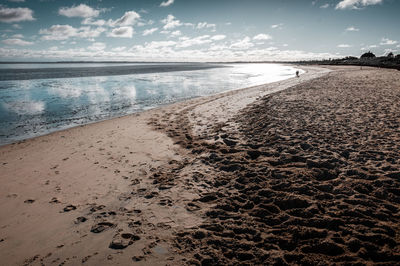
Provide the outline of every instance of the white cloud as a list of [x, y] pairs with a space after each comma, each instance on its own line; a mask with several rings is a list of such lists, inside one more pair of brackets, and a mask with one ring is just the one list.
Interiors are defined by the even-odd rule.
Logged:
[[33, 12], [31, 9], [27, 8], [8, 8], [2, 7], [0, 4], [0, 22], [10, 23], [24, 21], [32, 21], [36, 19], [33, 16]]
[[88, 47], [87, 46], [88, 50], [95, 51], [102, 51], [106, 48], [106, 44], [101, 42], [96, 42], [92, 44], [92, 45]]
[[346, 31], [359, 31], [359, 29], [352, 26], [351, 26], [347, 28], [346, 27]]
[[7, 0], [10, 2], [20, 2], [21, 3], [26, 1], [24, 0]]
[[10, 37], [15, 38], [23, 39], [25, 37], [21, 34], [15, 34]]
[[83, 18], [96, 17], [100, 14], [100, 10], [98, 10], [91, 8], [91, 7], [84, 4], [81, 4], [77, 6], [67, 7], [61, 7], [58, 12], [58, 14], [63, 16], [70, 17], [81, 17]]
[[160, 7], [166, 7], [172, 5], [174, 2], [174, 0], [169, 0], [161, 2]]
[[22, 46], [26, 46], [34, 44], [33, 42], [26, 41], [22, 40], [19, 38], [9, 38], [11, 39], [6, 39], [1, 42], [7, 45], [13, 46], [14, 45]]
[[336, 47], [341, 48], [349, 48], [353, 46], [346, 44], [345, 44], [340, 44]]
[[231, 49], [227, 44], [218, 44], [210, 43], [210, 46], [194, 47], [191, 49], [176, 49], [177, 42], [171, 41], [150, 42], [143, 45], [136, 45], [132, 48], [121, 51], [93, 51], [80, 48], [50, 51], [49, 49], [36, 50], [8, 48], [0, 47], [0, 57], [5, 58], [44, 58], [61, 60], [70, 59], [93, 60], [93, 58], [100, 60], [116, 60], [161, 61], [217, 61], [267, 61], [287, 61], [334, 58], [342, 57], [342, 54], [320, 53], [315, 53], [298, 50], [281, 50], [273, 47], [243, 50], [237, 49]]
[[384, 52], [384, 54], [387, 54], [391, 52], [393, 53], [398, 51], [395, 49], [387, 48], [389, 49], [385, 49]]
[[362, 47], [361, 50], [365, 50], [373, 48], [376, 48], [380, 46], [378, 45], [368, 45], [370, 46]]
[[131, 26], [136, 24], [140, 18], [140, 16], [137, 12], [133, 11], [127, 11], [129, 12], [125, 12], [123, 16], [120, 18], [116, 20], [111, 20], [111, 18], [108, 22], [108, 25], [112, 27], [123, 26]]
[[326, 4], [320, 6], [321, 9], [325, 9], [329, 7], [330, 6], [327, 2]]
[[117, 47], [110, 49], [114, 52], [121, 52], [127, 49], [125, 48], [127, 47]]
[[179, 39], [180, 41], [176, 46], [179, 48], [183, 48], [199, 45], [210, 43], [212, 42], [209, 35], [203, 35], [194, 38], [182, 37]]
[[132, 38], [134, 32], [132, 27], [127, 26], [125, 27], [121, 27], [113, 29], [107, 36], [111, 37], [128, 38]]
[[359, 9], [365, 6], [374, 5], [379, 4], [383, 2], [383, 0], [343, 0], [336, 5], [336, 9]]
[[148, 29], [144, 30], [142, 35], [145, 36], [150, 35], [157, 31], [159, 29], [157, 28], [150, 28], [152, 29]]
[[230, 47], [230, 48], [235, 49], [248, 49], [254, 46], [254, 45], [251, 41], [251, 39], [247, 36], [243, 39], [238, 41], [231, 44]]
[[149, 43], [144, 44], [146, 45], [145, 46], [139, 45], [135, 46], [135, 48], [140, 50], [143, 51], [147, 51], [151, 52], [157, 49], [170, 47], [176, 45], [176, 42], [174, 41], [153, 41]]
[[54, 25], [47, 29], [40, 29], [39, 34], [43, 35], [42, 38], [44, 40], [65, 40], [72, 37], [83, 38], [94, 38], [98, 37], [101, 33], [105, 31], [105, 29], [101, 27], [93, 28], [86, 26], [78, 28], [75, 28], [69, 25]]
[[76, 37], [83, 38], [95, 38], [99, 36], [100, 36], [100, 34], [106, 30], [105, 28], [101, 27], [94, 28], [88, 27], [84, 26], [86, 27], [82, 27], [78, 28], [78, 31]]
[[253, 37], [254, 40], [268, 40], [273, 38], [269, 35], [267, 34], [266, 34], [259, 34]]
[[211, 47], [207, 50], [212, 51], [223, 51], [221, 50], [228, 51], [229, 49], [229, 47], [225, 44], [217, 44], [213, 43], [209, 46]]
[[42, 39], [47, 40], [64, 40], [74, 36], [76, 36], [78, 30], [75, 28], [69, 25], [54, 25], [47, 29], [40, 29], [39, 34], [43, 34]]
[[216, 24], [212, 24], [205, 22], [201, 22], [197, 24], [196, 28], [199, 29], [207, 28], [211, 28], [212, 31], [215, 31], [216, 29]]
[[219, 41], [225, 39], [226, 37], [226, 35], [215, 35], [211, 37], [211, 40], [215, 41]]
[[149, 46], [150, 47], [157, 48], [168, 47], [176, 45], [176, 42], [174, 41], [158, 41], [152, 42], [151, 43]]
[[171, 36], [174, 37], [182, 35], [181, 31], [178, 30], [176, 31], [171, 32]]
[[282, 23], [278, 23], [280, 24], [275, 24], [271, 25], [271, 28], [274, 29], [282, 29], [282, 28], [284, 24]]
[[181, 26], [182, 24], [179, 20], [175, 19], [176, 18], [172, 15], [170, 14], [164, 19], [160, 21], [165, 25], [163, 27], [165, 30], [172, 29], [176, 27]]
[[381, 41], [380, 45], [393, 45], [397, 44], [397, 41], [391, 40], [387, 38], [382, 38]]
[[85, 25], [89, 25], [102, 26], [106, 24], [106, 21], [102, 19], [98, 20], [93, 20], [90, 16], [89, 18], [85, 18], [82, 22], [81, 24]]
[[22, 27], [18, 24], [12, 24], [12, 27], [16, 29], [22, 29]]

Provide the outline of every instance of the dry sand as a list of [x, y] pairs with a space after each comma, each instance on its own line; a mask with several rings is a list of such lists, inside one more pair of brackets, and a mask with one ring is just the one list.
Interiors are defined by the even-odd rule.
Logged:
[[399, 217], [400, 198], [399, 177], [400, 71], [347, 67], [329, 69], [306, 67], [307, 73], [298, 78], [187, 101], [138, 114], [75, 128], [6, 146], [0, 148], [1, 179], [0, 196], [0, 260], [2, 265], [74, 265], [82, 263], [90, 265], [126, 265], [135, 263], [139, 265], [208, 264], [307, 264], [395, 262], [400, 260]]

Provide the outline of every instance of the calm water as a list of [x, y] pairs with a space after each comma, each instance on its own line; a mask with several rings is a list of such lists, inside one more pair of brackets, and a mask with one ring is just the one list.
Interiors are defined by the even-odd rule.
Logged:
[[[103, 76], [94, 76], [67, 78], [45, 78], [25, 80], [0, 80], [0, 145], [27, 138], [44, 134], [58, 130], [133, 113], [191, 98], [219, 93], [225, 91], [273, 82], [293, 77], [296, 69], [292, 67], [275, 64], [229, 64], [224, 67], [214, 68], [201, 64], [200, 70], [189, 70], [185, 71], [159, 72], [160, 66], [165, 70], [165, 66], [182, 68], [172, 64], [159, 64], [153, 68], [148, 64], [134, 64], [140, 68], [147, 67], [149, 73]], [[46, 73], [51, 77], [51, 69], [58, 68], [90, 68], [84, 73], [93, 73], [93, 67], [114, 67], [119, 65], [103, 64], [94, 65], [74, 64], [49, 64], [45, 66], [41, 64], [24, 66], [17, 64], [0, 65], [1, 69], [7, 72], [9, 78], [13, 70], [30, 68], [40, 72], [46, 77]], [[110, 70], [101, 69], [105, 74]]]

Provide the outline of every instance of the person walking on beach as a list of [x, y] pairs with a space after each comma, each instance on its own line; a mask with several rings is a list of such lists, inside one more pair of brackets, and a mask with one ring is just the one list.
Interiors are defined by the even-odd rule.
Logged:
[[296, 71], [296, 77], [299, 77], [299, 71]]

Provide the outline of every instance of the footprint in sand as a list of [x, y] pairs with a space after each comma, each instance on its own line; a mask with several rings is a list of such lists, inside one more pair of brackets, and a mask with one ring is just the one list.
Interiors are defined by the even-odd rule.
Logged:
[[35, 202], [36, 201], [32, 199], [28, 199], [24, 201], [24, 203], [31, 204]]
[[109, 246], [109, 248], [114, 249], [124, 249], [135, 242], [135, 241], [140, 240], [140, 237], [136, 235], [129, 233], [123, 233], [121, 234], [116, 234], [113, 239]]
[[135, 222], [130, 222], [128, 225], [128, 227], [132, 228], [139, 227], [143, 224], [142, 223], [141, 221], [133, 221]]
[[103, 205], [100, 205], [96, 206], [95, 204], [95, 206], [91, 205], [94, 207], [90, 208], [90, 212], [92, 213], [103, 209], [107, 206]]
[[201, 207], [193, 203], [188, 203], [186, 207], [187, 210], [191, 212], [200, 210], [201, 208]]
[[131, 185], [136, 185], [140, 184], [140, 180], [136, 178], [137, 179], [133, 179]]
[[90, 231], [93, 233], [100, 233], [110, 228], [116, 227], [116, 225], [110, 222], [100, 222], [100, 223], [93, 225]]
[[150, 193], [149, 193], [144, 196], [144, 198], [149, 199], [153, 198], [154, 197], [159, 195], [159, 193], [154, 191]]
[[161, 222], [159, 224], [158, 222], [156, 226], [159, 228], [164, 229], [166, 230], [171, 229], [171, 226], [165, 223]]
[[56, 197], [54, 197], [48, 202], [52, 204], [61, 203]]
[[63, 210], [62, 212], [69, 212], [73, 210], [76, 210], [76, 206], [72, 205], [67, 205]]
[[167, 206], [165, 205], [169, 206], [172, 206], [172, 201], [169, 199], [161, 199], [158, 204], [162, 206]]
[[144, 256], [133, 256], [132, 259], [134, 262], [138, 262], [143, 260], [144, 258]]
[[87, 218], [82, 216], [81, 217], [77, 217], [75, 222], [73, 223], [78, 224], [83, 223], [87, 221]]

